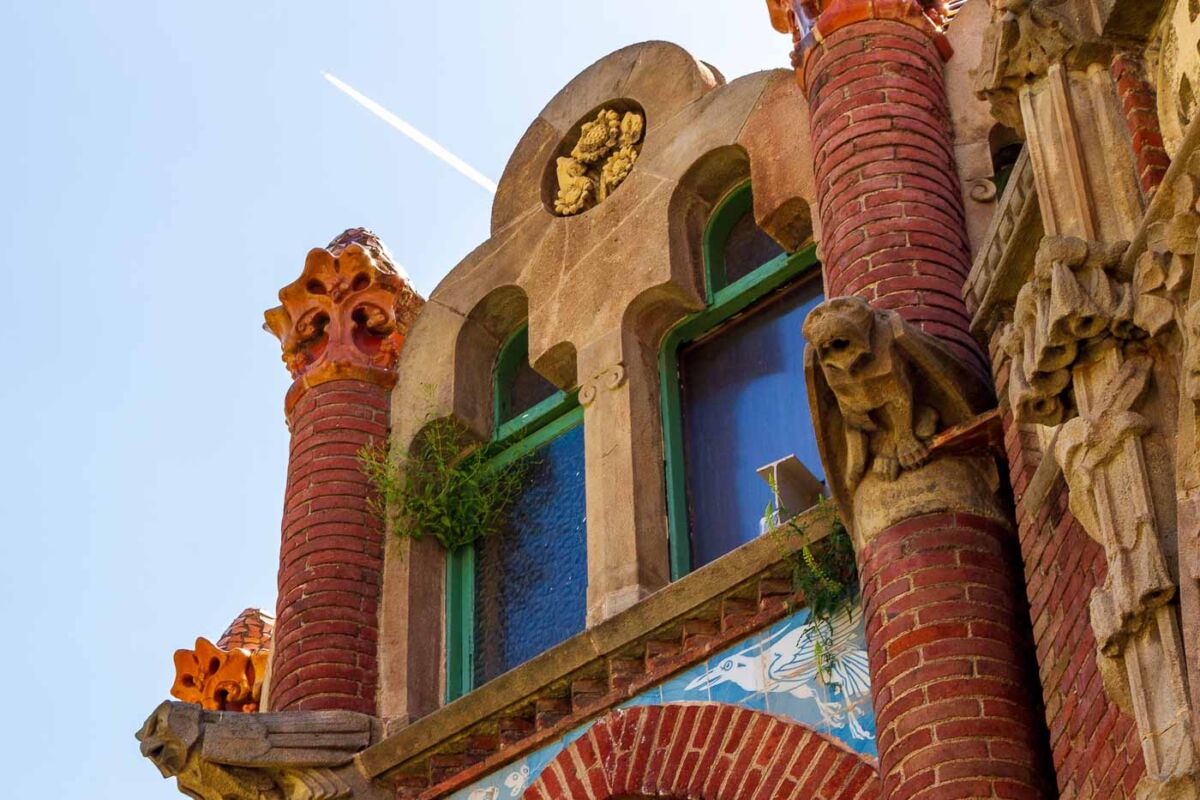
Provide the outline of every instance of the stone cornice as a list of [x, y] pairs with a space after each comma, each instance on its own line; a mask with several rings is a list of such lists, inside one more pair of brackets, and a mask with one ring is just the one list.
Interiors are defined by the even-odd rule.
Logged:
[[[623, 612], [574, 637], [456, 701], [399, 730], [357, 756], [359, 767], [368, 778], [392, 780], [411, 794], [432, 797], [450, 793], [515, 758], [538, 747], [786, 614], [795, 604], [784, 548], [776, 537], [763, 536], [671, 584]], [[825, 509], [814, 509], [796, 519], [806, 535], [786, 544], [793, 548], [822, 539], [832, 530], [833, 520]], [[472, 742], [494, 742], [493, 750], [468, 750]]]

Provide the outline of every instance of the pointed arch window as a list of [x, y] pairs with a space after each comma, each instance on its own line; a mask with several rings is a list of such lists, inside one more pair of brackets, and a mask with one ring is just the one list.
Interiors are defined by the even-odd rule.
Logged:
[[669, 531], [672, 577], [676, 579], [762, 534], [766, 506], [775, 500], [762, 469], [778, 461], [807, 488], [818, 490], [822, 471], [806, 398], [801, 325], [808, 312], [823, 299], [819, 267], [813, 245], [787, 254], [754, 223], [752, 189], [748, 182], [735, 187], [718, 203], [707, 224], [704, 241], [707, 308], [684, 320], [667, 335], [660, 353]]
[[498, 532], [449, 554], [447, 581], [447, 700], [455, 699], [585, 628], [587, 568], [582, 410], [574, 393], [559, 390], [529, 366], [528, 331], [524, 326], [503, 343], [494, 368], [493, 440], [500, 448], [488, 466], [501, 470], [524, 458], [526, 488], [510, 512], [507, 524]]

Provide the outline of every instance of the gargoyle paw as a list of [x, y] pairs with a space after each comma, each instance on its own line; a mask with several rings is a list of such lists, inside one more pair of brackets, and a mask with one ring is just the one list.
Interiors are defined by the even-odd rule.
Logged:
[[873, 461], [872, 468], [875, 473], [888, 481], [892, 481], [896, 479], [900, 470], [900, 462], [895, 458], [888, 456], [876, 455]]
[[897, 447], [897, 457], [901, 465], [905, 468], [912, 468], [918, 466], [924, 462], [928, 456], [928, 448], [915, 438], [909, 441], [900, 443]]

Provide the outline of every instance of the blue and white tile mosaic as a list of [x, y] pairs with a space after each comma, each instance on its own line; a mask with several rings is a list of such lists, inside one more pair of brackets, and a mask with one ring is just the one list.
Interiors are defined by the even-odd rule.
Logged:
[[[876, 757], [874, 714], [871, 701], [863, 621], [858, 610], [835, 618], [830, 636], [821, 636], [804, 608], [761, 632], [623, 703], [620, 707], [680, 702], [716, 702], [733, 704], [785, 717], [841, 741], [860, 754]], [[586, 723], [557, 741], [514, 762], [452, 795], [451, 800], [508, 800], [518, 798], [555, 756], [587, 731], [591, 723]], [[825, 680], [819, 674], [818, 650], [822, 641], [832, 645]]]

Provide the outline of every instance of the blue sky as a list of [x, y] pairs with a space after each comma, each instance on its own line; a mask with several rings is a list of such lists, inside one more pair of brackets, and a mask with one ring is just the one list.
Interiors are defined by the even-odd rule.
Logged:
[[259, 327], [279, 288], [298, 276], [304, 254], [349, 226], [366, 225], [381, 235], [423, 294], [487, 235], [491, 196], [338, 93], [320, 75], [328, 70], [409, 121], [495, 181], [524, 129], [556, 91], [585, 66], [621, 45], [668, 38], [732, 76], [787, 64], [788, 39], [771, 31], [763, 0], [606, 0], [602, 3], [516, 2], [236, 2], [0, 0], [0, 187], [0, 264], [10, 300], [0, 320], [9, 360], [0, 388], [0, 594], [5, 644], [0, 666], [8, 728], [1, 751], [8, 797], [168, 798], [181, 796], [138, 754], [132, 734], [171, 686], [171, 653], [202, 635], [215, 638], [246, 605], [273, 608], [287, 440], [281, 405], [289, 382], [276, 341]]

